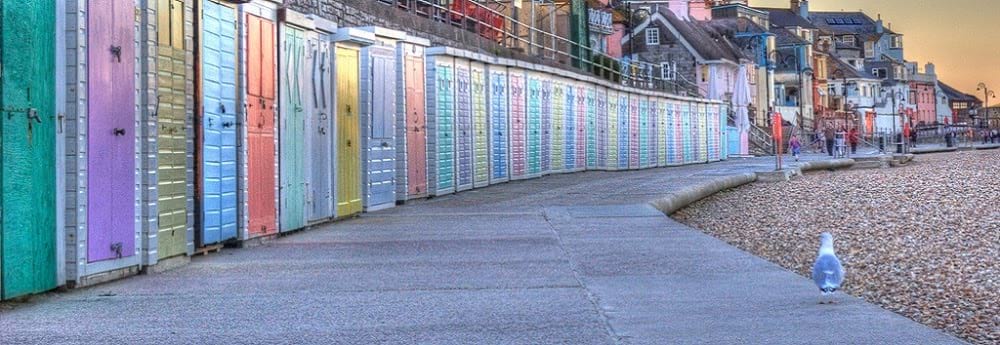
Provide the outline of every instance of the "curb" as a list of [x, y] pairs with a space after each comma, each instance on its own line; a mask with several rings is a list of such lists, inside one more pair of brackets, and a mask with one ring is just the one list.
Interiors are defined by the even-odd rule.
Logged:
[[724, 190], [733, 188], [753, 182], [757, 179], [756, 173], [745, 173], [735, 175], [717, 178], [701, 183], [688, 186], [671, 193], [664, 197], [650, 202], [652, 206], [664, 214], [669, 215], [695, 202]]
[[[751, 172], [715, 178], [708, 181], [687, 186], [658, 199], [651, 201], [649, 204], [667, 216], [693, 203], [722, 191], [758, 181], [758, 172]], [[802, 163], [798, 167], [790, 168], [794, 173], [801, 174], [808, 171], [819, 170], [831, 170], [849, 168], [855, 164], [854, 159], [834, 159], [830, 160], [808, 162]]]
[[909, 152], [913, 154], [927, 154], [938, 153], [955, 152], [959, 150], [959, 147], [945, 147], [943, 148], [929, 148], [925, 149], [913, 148]]

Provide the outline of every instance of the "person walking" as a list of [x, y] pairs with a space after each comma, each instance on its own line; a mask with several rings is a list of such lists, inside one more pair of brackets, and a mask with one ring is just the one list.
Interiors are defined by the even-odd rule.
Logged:
[[802, 144], [800, 140], [797, 135], [793, 134], [789, 141], [789, 147], [792, 154], [796, 162], [798, 162], [801, 151]]
[[846, 156], [846, 140], [847, 132], [845, 127], [841, 126], [837, 131], [835, 135], [836, 157], [839, 158]]
[[829, 157], [834, 155], [835, 132], [833, 126], [827, 125], [824, 130], [823, 133], [826, 145], [826, 151]]
[[860, 140], [859, 135], [857, 128], [852, 127], [848, 133], [848, 139], [851, 149], [851, 154], [856, 154], [858, 145]]

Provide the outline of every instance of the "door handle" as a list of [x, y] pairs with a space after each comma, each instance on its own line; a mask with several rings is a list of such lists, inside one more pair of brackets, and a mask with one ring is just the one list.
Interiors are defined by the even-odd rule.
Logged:
[[117, 136], [124, 136], [126, 133], [124, 128], [115, 128], [114, 131], [114, 135]]
[[121, 61], [121, 56], [122, 50], [121, 46], [117, 46], [113, 45], [110, 47], [110, 51], [115, 57], [120, 64]]
[[116, 242], [118, 243], [111, 244], [110, 248], [113, 253], [114, 251], [116, 259], [117, 258], [122, 258], [122, 252], [123, 246], [122, 242]]
[[224, 122], [222, 125], [223, 128], [229, 128], [233, 126], [233, 122], [229, 121], [228, 122]]

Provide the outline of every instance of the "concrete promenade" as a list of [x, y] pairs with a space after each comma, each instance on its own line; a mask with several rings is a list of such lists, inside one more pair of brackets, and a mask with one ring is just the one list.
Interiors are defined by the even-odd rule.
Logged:
[[[38, 297], [24, 304], [0, 306], [0, 344], [301, 344], [924, 344], [961, 344], [957, 339], [852, 297], [841, 295], [837, 305], [818, 305], [818, 292], [811, 281], [674, 221], [650, 206], [649, 202], [685, 187], [723, 177], [774, 168], [773, 158], [753, 158], [703, 165], [624, 172], [587, 172], [520, 181], [423, 201], [286, 236], [254, 248], [224, 250], [172, 271], [135, 277], [90, 288]], [[827, 156], [806, 156], [806, 160], [823, 159]]]

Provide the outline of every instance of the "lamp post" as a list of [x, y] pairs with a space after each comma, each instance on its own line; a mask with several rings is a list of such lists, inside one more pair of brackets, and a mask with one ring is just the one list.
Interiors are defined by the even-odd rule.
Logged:
[[638, 55], [635, 50], [634, 43], [637, 38], [634, 31], [635, 31], [634, 18], [637, 13], [645, 12], [647, 17], [651, 17], [651, 13], [648, 9], [640, 8], [633, 11], [631, 2], [626, 2], [626, 10], [628, 13], [628, 28], [627, 35], [629, 38], [629, 53], [630, 57], [628, 70], [630, 73], [629, 79], [633, 79], [636, 77], [632, 75], [632, 70], [631, 65], [638, 61]]
[[996, 95], [994, 90], [989, 88], [985, 83], [982, 82], [977, 85], [977, 91], [980, 91], [984, 92], [984, 105], [983, 107], [985, 114], [983, 115], [986, 122], [986, 127], [990, 127], [990, 121], [989, 100], [991, 97], [996, 99]]
[[[902, 122], [901, 113], [897, 105], [897, 98], [902, 99], [904, 94], [898, 90], [892, 90], [890, 93], [893, 105], [893, 110], [897, 116], [894, 116], [893, 125], [893, 137], [895, 141], [897, 134], [897, 124]], [[902, 140], [899, 141], [902, 142]]]

